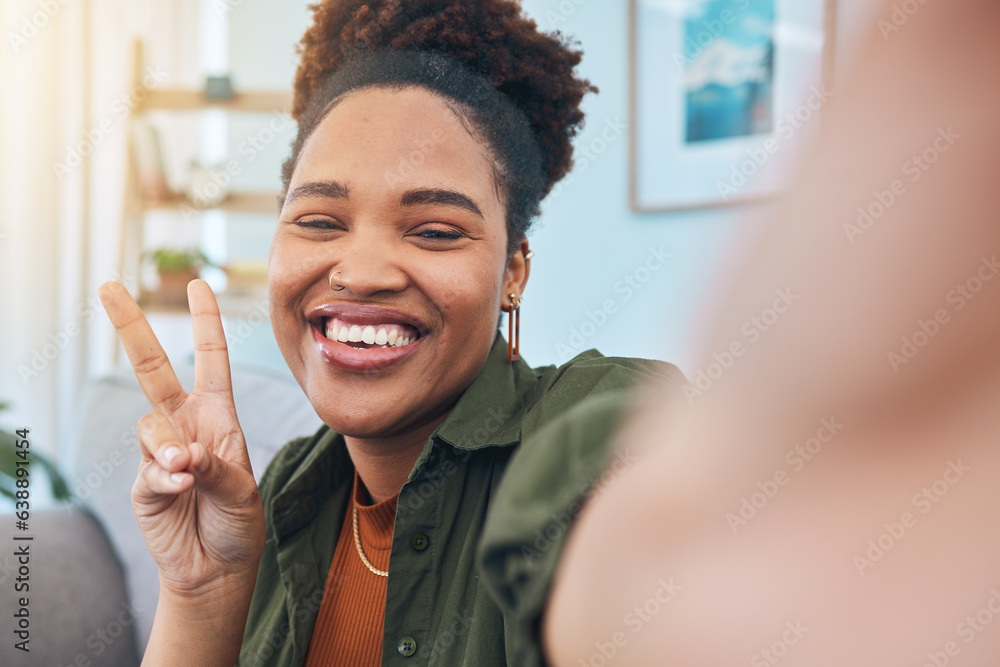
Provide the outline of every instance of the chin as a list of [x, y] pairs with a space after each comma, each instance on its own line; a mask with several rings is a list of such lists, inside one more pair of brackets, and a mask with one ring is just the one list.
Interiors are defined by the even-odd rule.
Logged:
[[387, 410], [384, 400], [379, 399], [385, 394], [378, 392], [379, 396], [369, 400], [355, 392], [353, 400], [336, 400], [337, 392], [331, 393], [329, 389], [318, 390], [314, 388], [313, 392], [306, 391], [315, 411], [325, 424], [335, 431], [345, 436], [361, 439], [371, 439], [388, 437], [400, 431], [405, 425], [406, 413], [399, 408]]

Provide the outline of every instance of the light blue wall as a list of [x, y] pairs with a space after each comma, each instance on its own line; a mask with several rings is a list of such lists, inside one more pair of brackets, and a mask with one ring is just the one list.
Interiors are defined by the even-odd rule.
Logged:
[[[740, 208], [654, 214], [631, 213], [628, 203], [628, 137], [624, 134], [592, 162], [582, 154], [582, 147], [602, 148], [601, 134], [607, 124], [628, 121], [628, 14], [625, 0], [526, 0], [523, 7], [546, 30], [556, 29], [579, 40], [585, 55], [579, 71], [601, 90], [584, 101], [587, 123], [577, 140], [577, 163], [561, 192], [545, 201], [538, 230], [529, 238], [536, 253], [523, 310], [522, 341], [525, 357], [533, 364], [561, 362], [569, 353], [596, 346], [605, 355], [638, 356], [673, 361], [688, 374], [697, 355], [699, 332], [742, 253], [733, 240], [745, 234], [747, 223], [739, 221]], [[652, 273], [648, 282], [637, 291], [629, 290], [624, 277], [639, 271], [638, 279], [652, 248], [662, 248], [672, 255], [664, 267]], [[591, 327], [589, 313], [598, 312], [609, 299], [618, 310], [601, 327]]]

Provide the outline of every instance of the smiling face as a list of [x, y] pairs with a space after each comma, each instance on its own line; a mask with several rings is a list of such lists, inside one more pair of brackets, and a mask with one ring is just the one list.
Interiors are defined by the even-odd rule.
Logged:
[[397, 90], [376, 88], [350, 93], [331, 110], [305, 143], [297, 162], [272, 244], [269, 265], [270, 313], [275, 336], [286, 361], [323, 421], [336, 431], [357, 438], [385, 438], [404, 433], [439, 419], [480, 372], [494, 339], [497, 319], [510, 291], [521, 295], [528, 273], [520, 252], [508, 266], [505, 212], [494, 185], [493, 161], [486, 147], [466, 130], [458, 116], [438, 96], [416, 87]]

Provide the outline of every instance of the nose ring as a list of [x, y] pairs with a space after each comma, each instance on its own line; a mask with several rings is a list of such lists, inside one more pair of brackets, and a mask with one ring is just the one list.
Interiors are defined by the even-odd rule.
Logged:
[[338, 292], [343, 290], [347, 287], [340, 282], [340, 278], [338, 277], [341, 273], [341, 271], [335, 271], [330, 275], [329, 282], [332, 291]]

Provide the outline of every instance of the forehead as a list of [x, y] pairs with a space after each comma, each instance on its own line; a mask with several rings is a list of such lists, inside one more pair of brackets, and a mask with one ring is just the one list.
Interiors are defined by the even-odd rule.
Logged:
[[337, 103], [316, 128], [303, 147], [290, 184], [319, 180], [335, 180], [349, 184], [353, 191], [375, 189], [385, 194], [405, 191], [414, 187], [446, 187], [477, 194], [480, 206], [500, 205], [495, 191], [493, 159], [488, 148], [470, 132], [466, 122], [439, 96], [417, 86], [402, 89], [370, 88], [351, 93]]

